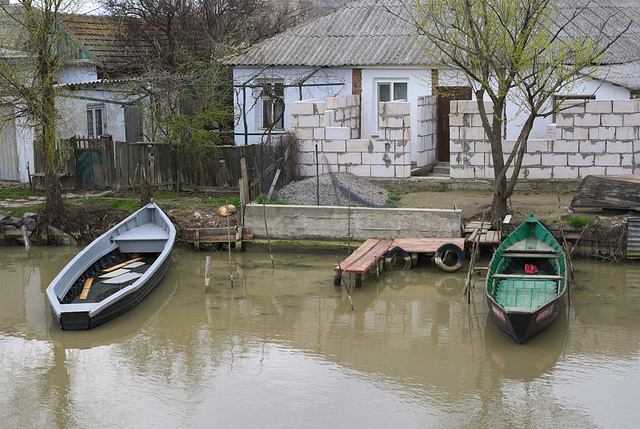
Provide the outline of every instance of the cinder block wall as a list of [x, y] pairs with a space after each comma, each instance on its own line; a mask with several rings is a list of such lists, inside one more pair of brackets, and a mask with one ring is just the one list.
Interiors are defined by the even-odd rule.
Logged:
[[[640, 100], [592, 100], [585, 104], [578, 104], [558, 114], [556, 118], [556, 124], [548, 127], [548, 139], [529, 140], [519, 177], [525, 179], [562, 179], [579, 180], [590, 174], [637, 174], [640, 170], [637, 166], [640, 159]], [[492, 179], [494, 175], [490, 147], [481, 124], [477, 104], [473, 101], [453, 101], [451, 105], [450, 130], [451, 146], [451, 177], [467, 179]], [[515, 141], [504, 141], [505, 154], [510, 153]]]
[[437, 135], [437, 116], [436, 112], [437, 104], [437, 96], [423, 96], [418, 98], [417, 139], [417, 167], [421, 167], [435, 164], [437, 161], [436, 155]]
[[[401, 178], [410, 177], [411, 163], [410, 134], [410, 103], [397, 101], [380, 104], [379, 130], [380, 139], [359, 139], [360, 131], [360, 99], [357, 95], [329, 98], [326, 102], [318, 100], [305, 100], [291, 103], [291, 128], [300, 141], [299, 160], [301, 176], [315, 176], [317, 171], [321, 174], [329, 172], [348, 172], [358, 176], [384, 178], [397, 177]], [[316, 150], [318, 157], [316, 164]]]

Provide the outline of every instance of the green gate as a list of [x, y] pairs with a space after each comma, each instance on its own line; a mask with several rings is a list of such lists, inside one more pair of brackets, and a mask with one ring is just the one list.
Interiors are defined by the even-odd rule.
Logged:
[[78, 189], [105, 189], [105, 169], [103, 163], [103, 153], [100, 140], [87, 138], [71, 137], [70, 142], [74, 148], [76, 164], [77, 183]]

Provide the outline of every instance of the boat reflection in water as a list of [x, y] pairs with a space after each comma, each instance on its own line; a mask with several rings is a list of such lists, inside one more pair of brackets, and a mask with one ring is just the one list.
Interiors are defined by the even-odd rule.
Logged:
[[492, 316], [488, 314], [485, 332], [485, 342], [487, 357], [501, 376], [512, 379], [531, 381], [552, 370], [556, 364], [565, 347], [568, 334], [567, 323], [567, 316], [566, 311], [559, 315], [555, 323], [522, 345], [514, 343], [510, 337], [494, 323], [490, 320]]

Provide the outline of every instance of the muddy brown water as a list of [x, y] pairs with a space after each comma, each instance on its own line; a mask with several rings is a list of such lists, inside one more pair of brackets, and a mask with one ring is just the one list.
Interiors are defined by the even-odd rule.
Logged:
[[276, 269], [272, 269], [268, 253], [257, 251], [233, 253], [234, 287], [230, 288], [228, 253], [213, 253], [211, 294], [204, 294], [204, 259], [207, 254], [175, 249], [168, 276], [155, 292], [133, 310], [88, 332], [60, 331], [53, 319], [43, 291], [59, 271], [78, 250], [59, 248], [35, 248], [32, 260], [17, 248], [0, 248], [0, 427], [221, 427], [338, 427], [343, 428], [438, 427], [580, 427], [639, 427], [640, 413], [640, 264], [578, 261], [576, 277], [572, 284], [572, 306], [551, 327], [521, 346], [502, 333], [489, 318], [479, 278], [470, 305], [460, 296], [467, 273], [439, 274], [428, 263], [410, 271], [384, 272], [380, 279], [367, 278], [360, 289], [352, 290], [353, 312], [344, 288], [333, 287], [334, 253], [275, 253]]

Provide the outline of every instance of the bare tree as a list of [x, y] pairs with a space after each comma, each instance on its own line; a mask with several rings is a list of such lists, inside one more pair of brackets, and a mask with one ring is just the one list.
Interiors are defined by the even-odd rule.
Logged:
[[[556, 0], [405, 0], [408, 19], [414, 26], [417, 34], [428, 41], [424, 49], [441, 51], [444, 62], [463, 71], [473, 89], [478, 105], [484, 130], [491, 146], [495, 182], [491, 215], [492, 223], [499, 222], [507, 212], [507, 200], [513, 193], [527, 147], [527, 141], [536, 118], [549, 116], [562, 107], [552, 104], [553, 95], [576, 84], [582, 78], [593, 74], [603, 55], [625, 30], [612, 35], [606, 33], [607, 17], [601, 17], [596, 21], [581, 20], [582, 14], [591, 6], [589, 1], [564, 2]], [[516, 103], [526, 117], [513, 150], [505, 156], [501, 132], [504, 125], [504, 113], [508, 100]], [[492, 106], [487, 106], [484, 100], [489, 100]]]

